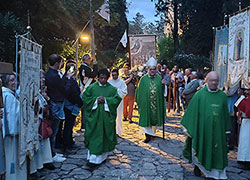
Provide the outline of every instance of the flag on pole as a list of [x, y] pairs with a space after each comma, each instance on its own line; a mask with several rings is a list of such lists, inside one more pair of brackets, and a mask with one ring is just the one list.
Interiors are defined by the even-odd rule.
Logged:
[[96, 11], [100, 16], [109, 22], [110, 22], [110, 13], [109, 4], [108, 0], [105, 0], [103, 5]]
[[124, 49], [127, 45], [127, 34], [126, 29], [120, 41], [124, 47]]

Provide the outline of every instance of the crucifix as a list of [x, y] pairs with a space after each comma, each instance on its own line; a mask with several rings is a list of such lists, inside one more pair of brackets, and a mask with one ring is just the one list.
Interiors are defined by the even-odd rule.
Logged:
[[[0, 62], [0, 74], [11, 74], [13, 71], [13, 65], [9, 63]], [[4, 158], [4, 146], [3, 137], [1, 125], [0, 126], [0, 145], [2, 149], [3, 154], [0, 154], [0, 156], [3, 156]], [[2, 93], [2, 82], [0, 78], [0, 110], [4, 107]], [[1, 176], [0, 174], [1, 180], [5, 180], [5, 174], [1, 174]], [[0, 124], [2, 123], [0, 118]]]

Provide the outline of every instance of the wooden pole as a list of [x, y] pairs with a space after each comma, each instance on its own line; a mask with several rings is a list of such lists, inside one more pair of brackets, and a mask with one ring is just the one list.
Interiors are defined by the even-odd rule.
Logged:
[[[176, 85], [176, 92], [177, 106], [179, 113], [180, 111], [180, 104], [179, 91], [179, 87], [177, 82]], [[177, 79], [177, 81], [178, 81], [178, 80]]]
[[[162, 99], [163, 97], [162, 111], [163, 111], [162, 114], [163, 118], [162, 116], [163, 120], [163, 125], [162, 123], [163, 127], [163, 141], [165, 138], [165, 120], [166, 114], [165, 116], [166, 110], [164, 104], [166, 101], [165, 97], [164, 96], [165, 88], [166, 88], [165, 84], [162, 84]], [[165, 114], [164, 112], [165, 110]]]
[[75, 45], [75, 53], [76, 67], [77, 72], [78, 70], [78, 40], [77, 38]]
[[176, 78], [176, 74], [174, 77], [174, 81], [173, 94], [173, 109], [175, 112], [176, 106], [176, 101], [175, 103], [176, 99], [176, 80], [175, 76]]
[[171, 94], [172, 88], [171, 84], [172, 84], [171, 80], [170, 80], [168, 92], [168, 114], [170, 112], [171, 104], [171, 96], [172, 92]]
[[27, 180], [28, 180], [32, 179], [30, 177], [30, 160], [28, 155], [26, 155], [27, 165]]

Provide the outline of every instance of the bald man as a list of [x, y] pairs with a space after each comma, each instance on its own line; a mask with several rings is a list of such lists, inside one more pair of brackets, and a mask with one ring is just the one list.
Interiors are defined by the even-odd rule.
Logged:
[[227, 179], [225, 167], [228, 165], [227, 152], [226, 133], [230, 133], [231, 125], [230, 117], [227, 104], [227, 98], [226, 94], [222, 91], [218, 89], [219, 80], [219, 76], [216, 72], [212, 71], [207, 75], [206, 79], [206, 83], [205, 87], [196, 93], [191, 100], [181, 122], [185, 129], [188, 135], [184, 149], [183, 154], [189, 161], [193, 161], [195, 166], [194, 171], [195, 176], [201, 176], [201, 170], [207, 178], [220, 179]]

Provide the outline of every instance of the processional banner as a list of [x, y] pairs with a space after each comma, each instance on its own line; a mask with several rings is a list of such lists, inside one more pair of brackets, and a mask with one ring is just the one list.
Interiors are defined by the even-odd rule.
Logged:
[[220, 27], [216, 28], [215, 33], [215, 37], [214, 56], [214, 65], [215, 71], [219, 73], [220, 79], [219, 88], [222, 88], [227, 81], [227, 71], [228, 55], [227, 57], [228, 51], [228, 35], [229, 31], [228, 27], [224, 26], [226, 27]]
[[38, 44], [33, 42], [30, 40], [20, 36], [21, 57], [20, 58], [20, 116], [20, 146], [19, 157], [20, 161], [19, 162], [21, 166], [24, 162], [27, 154], [31, 158], [29, 159], [33, 159], [34, 152], [39, 149], [39, 138], [38, 134], [39, 122], [38, 114], [39, 104], [40, 75], [41, 62], [42, 52], [42, 46]]
[[129, 35], [130, 55], [130, 61], [131, 67], [134, 67], [136, 65], [143, 65], [152, 57], [156, 58], [156, 36], [154, 35]]
[[250, 11], [245, 11], [230, 17], [229, 22], [229, 39], [228, 60], [228, 81], [229, 87], [233, 87], [242, 80], [242, 84], [246, 87], [249, 87], [249, 71], [248, 73], [249, 65], [249, 31], [250, 33], [249, 24], [249, 17], [249, 13]]

